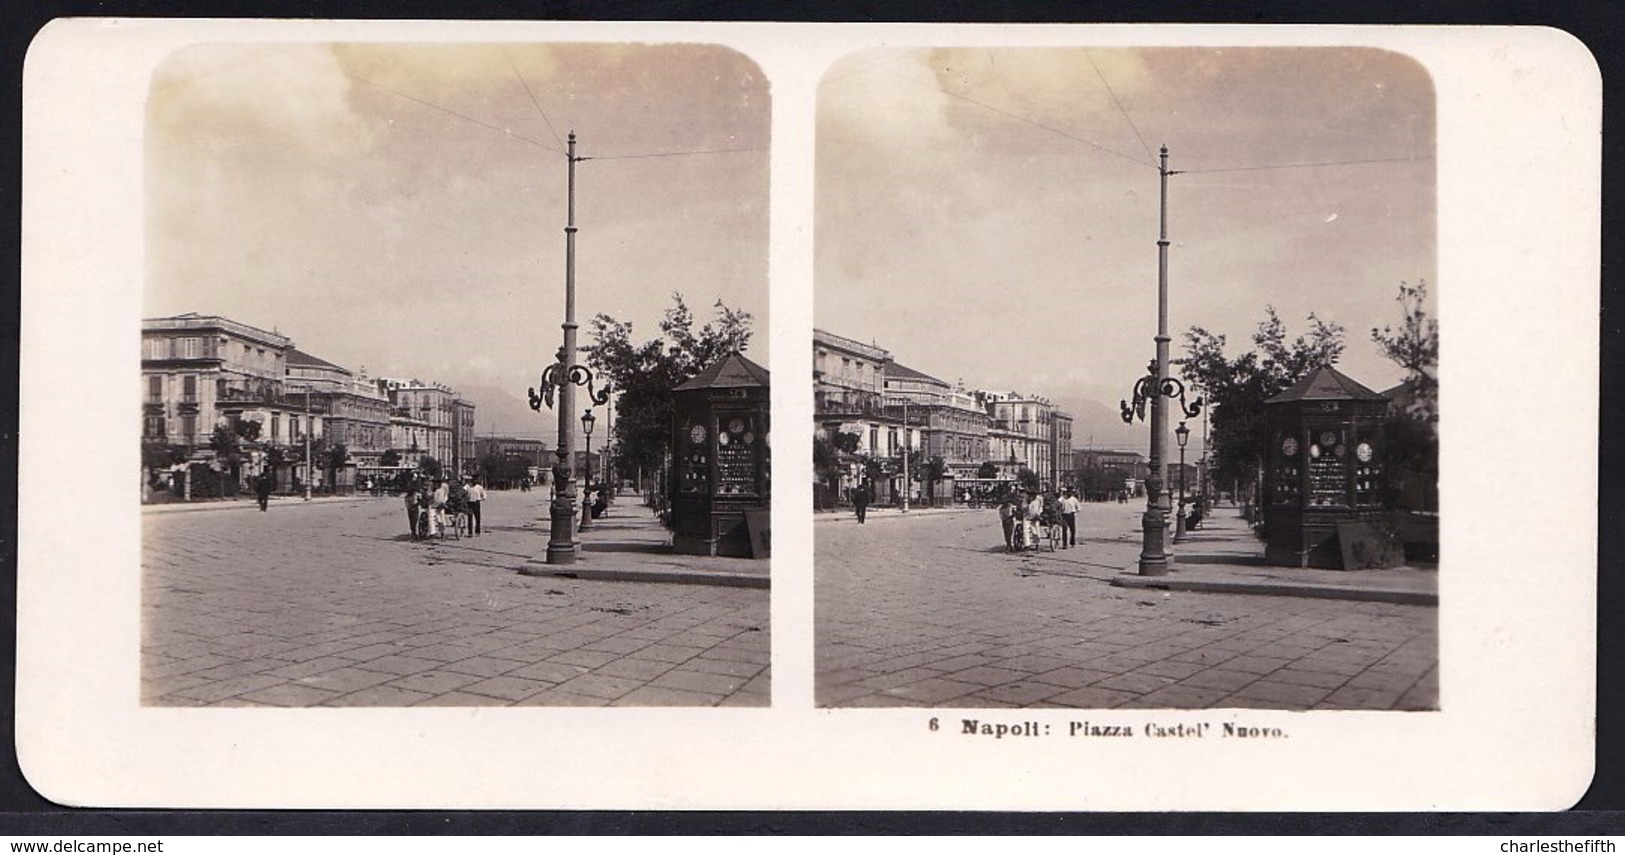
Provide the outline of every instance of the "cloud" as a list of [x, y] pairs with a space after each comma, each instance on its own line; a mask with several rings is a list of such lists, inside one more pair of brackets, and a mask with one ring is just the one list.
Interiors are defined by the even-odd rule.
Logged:
[[321, 46], [285, 45], [264, 46], [204, 45], [184, 49], [167, 58], [155, 72], [151, 91], [149, 131], [168, 138], [190, 142], [192, 149], [205, 152], [246, 148], [292, 148], [302, 152], [364, 151], [373, 135], [350, 107], [351, 82], [329, 49]]

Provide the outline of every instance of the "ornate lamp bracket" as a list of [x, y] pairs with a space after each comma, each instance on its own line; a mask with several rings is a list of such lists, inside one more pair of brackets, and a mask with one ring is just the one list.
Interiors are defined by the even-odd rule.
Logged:
[[1159, 394], [1170, 399], [1177, 398], [1180, 410], [1186, 418], [1193, 418], [1199, 414], [1204, 401], [1199, 397], [1190, 403], [1186, 402], [1186, 388], [1182, 381], [1177, 378], [1169, 377], [1158, 379], [1156, 375], [1156, 365], [1154, 361], [1148, 368], [1148, 374], [1138, 380], [1133, 388], [1132, 404], [1127, 401], [1120, 401], [1120, 415], [1125, 424], [1132, 424], [1135, 419], [1145, 421], [1145, 409], [1147, 401]]
[[534, 411], [540, 411], [544, 404], [549, 409], [553, 409], [556, 389], [568, 384], [585, 387], [589, 400], [596, 405], [602, 405], [608, 402], [612, 389], [607, 382], [602, 390], [596, 390], [594, 373], [587, 365], [578, 364], [564, 365], [562, 348], [559, 355], [560, 361], [546, 367], [541, 377], [541, 393], [534, 386], [527, 390], [529, 405]]

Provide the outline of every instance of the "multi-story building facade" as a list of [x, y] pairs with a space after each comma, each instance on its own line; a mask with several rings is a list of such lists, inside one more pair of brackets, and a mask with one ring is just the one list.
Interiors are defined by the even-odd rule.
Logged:
[[473, 402], [460, 398], [455, 398], [452, 403], [452, 415], [453, 443], [457, 468], [460, 473], [473, 473], [478, 471], [478, 452], [475, 431], [476, 406]]
[[[280, 488], [289, 488], [297, 475], [318, 484], [322, 473], [297, 466], [307, 434], [317, 443], [324, 436], [325, 416], [324, 407], [289, 388], [287, 370], [294, 343], [289, 337], [218, 316], [191, 313], [142, 321], [143, 440], [181, 448], [192, 462], [207, 463], [240, 486], [264, 471], [273, 474]], [[218, 427], [229, 428], [238, 445], [232, 459], [219, 460], [211, 438]]]
[[[886, 460], [896, 455], [902, 446], [899, 430], [903, 427], [902, 419], [889, 413], [886, 404], [886, 374], [893, 357], [884, 348], [814, 329], [813, 362], [815, 436], [833, 441], [840, 433], [857, 436], [855, 451], [841, 453], [841, 472], [827, 488], [844, 497], [865, 478], [864, 463], [870, 460], [879, 462], [884, 472], [889, 472]], [[889, 501], [890, 479], [885, 476], [874, 483], [878, 501]]]
[[[358, 373], [291, 347], [287, 355], [287, 387], [296, 401], [301, 393], [307, 390], [311, 393], [313, 411], [320, 413], [324, 420], [324, 437], [329, 447], [343, 446], [347, 453], [349, 466], [357, 471], [379, 469], [381, 455], [391, 447], [390, 401], [363, 371]], [[355, 483], [346, 473], [340, 480], [345, 486]]]
[[974, 478], [982, 463], [989, 460], [989, 419], [972, 393], [893, 361], [889, 366], [885, 380], [889, 413], [906, 419], [918, 438], [914, 448], [922, 450], [925, 460], [940, 456], [946, 467], [946, 483], [936, 485], [939, 497], [952, 497], [954, 480]]
[[475, 408], [473, 403], [459, 398], [455, 390], [443, 384], [400, 378], [380, 378], [377, 385], [388, 397], [391, 407], [391, 428], [394, 435], [394, 449], [409, 463], [422, 455], [433, 456], [450, 475], [472, 470], [477, 464], [474, 428]]
[[143, 438], [192, 449], [194, 459], [210, 460], [209, 438], [216, 426], [237, 419], [266, 420], [276, 428], [290, 409], [285, 396], [285, 359], [294, 342], [287, 337], [221, 317], [192, 314], [144, 320], [142, 330]]

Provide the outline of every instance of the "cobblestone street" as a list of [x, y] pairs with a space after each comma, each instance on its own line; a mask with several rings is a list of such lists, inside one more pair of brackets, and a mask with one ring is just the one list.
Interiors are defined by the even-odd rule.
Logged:
[[[598, 581], [520, 575], [513, 569], [545, 549], [546, 492], [494, 492], [486, 503], [484, 536], [443, 542], [411, 542], [400, 499], [275, 500], [265, 514], [250, 502], [181, 509], [148, 509], [143, 515], [143, 591], [142, 700], [146, 704], [197, 706], [485, 706], [490, 705], [765, 706], [769, 699], [768, 590], [707, 585]], [[647, 511], [628, 500], [611, 513], [640, 525]], [[614, 552], [593, 553], [597, 567], [615, 562]], [[626, 540], [625, 523], [605, 535]]]
[[816, 525], [816, 699], [820, 706], [1048, 707], [1111, 708], [1433, 709], [1438, 706], [1437, 611], [1436, 607], [1260, 595], [1123, 589], [1108, 584], [1138, 557], [1140, 504], [1088, 504], [1080, 514], [1077, 548], [1017, 556], [1005, 553], [995, 510], [875, 514], [861, 527], [848, 515], [821, 518]]

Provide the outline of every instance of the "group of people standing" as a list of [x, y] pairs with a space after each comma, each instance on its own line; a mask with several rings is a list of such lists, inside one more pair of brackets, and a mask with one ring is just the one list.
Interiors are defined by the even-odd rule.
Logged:
[[1037, 545], [1040, 526], [1060, 526], [1059, 548], [1066, 549], [1076, 546], [1076, 519], [1082, 503], [1072, 488], [1066, 487], [1058, 495], [1055, 489], [1030, 492], [1019, 487], [1012, 495], [1006, 495], [999, 505], [999, 512], [1006, 549], [1012, 553], [1020, 548], [1033, 548]]
[[461, 483], [452, 483], [442, 476], [433, 478], [417, 478], [403, 494], [411, 538], [415, 540], [442, 534], [450, 515], [464, 513], [469, 514], [469, 533], [476, 536], [482, 533], [482, 507], [486, 492], [478, 476], [464, 476]]

